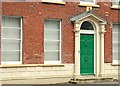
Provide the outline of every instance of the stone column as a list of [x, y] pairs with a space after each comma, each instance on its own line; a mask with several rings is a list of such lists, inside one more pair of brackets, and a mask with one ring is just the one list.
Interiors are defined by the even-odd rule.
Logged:
[[75, 59], [74, 72], [74, 80], [76, 80], [76, 79], [80, 74], [80, 63], [79, 50], [78, 52], [79, 48], [79, 43], [80, 39], [79, 36], [80, 38], [79, 34], [80, 36], [80, 31], [79, 24], [75, 23], [74, 29], [75, 35]]
[[100, 23], [100, 49], [101, 47], [100, 52], [100, 76], [104, 76], [104, 69], [105, 71], [104, 64], [104, 38], [105, 28], [105, 24]]

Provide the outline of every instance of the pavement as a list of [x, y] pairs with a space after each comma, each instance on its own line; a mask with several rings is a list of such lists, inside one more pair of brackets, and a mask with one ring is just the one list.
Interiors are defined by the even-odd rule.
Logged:
[[117, 84], [70, 84], [66, 83], [68, 84], [62, 83], [60, 84], [4, 84], [1, 86], [120, 86]]
[[54, 78], [50, 79], [31, 79], [27, 80], [29, 79], [23, 80], [12, 80], [2, 81], [2, 86], [119, 86], [118, 82], [114, 81], [115, 82], [110, 81], [112, 82], [103, 82], [93, 83], [81, 84], [77, 84], [69, 83], [67, 82], [71, 79], [69, 78]]
[[116, 82], [100, 82], [102, 83], [97, 83], [83, 84], [77, 84], [67, 83], [63, 83], [49, 84], [34, 84], [36, 83], [32, 84], [21, 84], [23, 83], [19, 84], [2, 84], [2, 86], [118, 86], [120, 85]]

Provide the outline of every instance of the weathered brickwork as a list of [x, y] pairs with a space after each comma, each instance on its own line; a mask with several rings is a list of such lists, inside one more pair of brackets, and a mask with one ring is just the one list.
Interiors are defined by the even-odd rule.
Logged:
[[[74, 63], [74, 46], [75, 42], [73, 29], [74, 27], [73, 23], [71, 23], [70, 18], [75, 15], [85, 12], [86, 8], [85, 6], [78, 6], [79, 3], [77, 2], [65, 2], [67, 3], [63, 5], [57, 4], [46, 3], [38, 2], [25, 2], [27, 3], [21, 2], [7, 2], [5, 3], [6, 2], [2, 3], [2, 15], [5, 16], [19, 16], [23, 17], [23, 47], [23, 52], [22, 50], [23, 56], [22, 55], [23, 60], [23, 64], [31, 64], [44, 63], [44, 20], [47, 19], [62, 19], [62, 25], [61, 23], [62, 33], [62, 63]], [[119, 10], [113, 9], [111, 7], [111, 3], [105, 3], [101, 2], [103, 3], [98, 3], [100, 7], [93, 7], [93, 11], [98, 15], [106, 19], [108, 23], [107, 23], [106, 27], [105, 40], [105, 62], [112, 62], [112, 23], [114, 22], [118, 22], [118, 19], [120, 16], [119, 14], [118, 16]], [[119, 21], [120, 23], [120, 20]]]

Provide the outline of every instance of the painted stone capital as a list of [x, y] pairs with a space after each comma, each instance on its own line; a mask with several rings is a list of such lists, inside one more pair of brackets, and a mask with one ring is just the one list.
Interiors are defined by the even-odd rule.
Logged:
[[106, 32], [105, 29], [105, 24], [100, 23], [100, 34], [104, 34]]
[[75, 23], [74, 28], [73, 32], [74, 31], [75, 32], [79, 32], [80, 30], [80, 25], [77, 23]]

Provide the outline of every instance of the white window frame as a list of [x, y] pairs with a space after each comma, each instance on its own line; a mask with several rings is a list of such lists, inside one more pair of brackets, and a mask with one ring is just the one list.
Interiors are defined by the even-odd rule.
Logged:
[[[58, 20], [60, 24], [59, 30], [60, 28], [59, 33], [60, 31], [60, 40], [56, 40], [54, 41], [59, 41], [60, 44], [59, 45], [60, 50], [59, 51], [59, 61], [45, 61], [44, 59], [44, 64], [61, 64], [61, 43], [62, 45], [61, 40], [61, 35], [62, 37], [61, 32], [62, 32], [61, 29], [61, 20], [59, 19], [46, 19], [49, 20]], [[44, 50], [44, 53], [48, 51], [51, 51], [49, 50]], [[44, 41], [46, 40], [45, 38]], [[56, 51], [58, 51], [57, 49]], [[44, 30], [45, 30], [45, 29], [44, 28]], [[49, 40], [48, 39], [48, 41], [49, 41]], [[54, 52], [55, 52], [55, 51], [54, 50]]]
[[80, 4], [92, 5], [96, 5], [96, 0], [94, 0], [94, 2], [93, 3], [89, 2], [83, 1], [80, 0]]
[[[120, 64], [120, 60], [118, 59], [119, 60], [114, 60], [113, 53], [118, 53], [118, 57], [120, 52], [120, 51], [118, 52], [113, 52], [113, 45], [112, 48], [112, 64], [114, 65], [116, 65]], [[112, 38], [112, 46], [114, 42], [115, 43], [120, 43], [120, 42], [113, 41], [113, 37]], [[113, 36], [113, 29], [114, 29], [112, 26], [112, 36]], [[114, 24], [112, 25], [113, 27], [113, 25], [117, 23], [112, 23]], [[117, 24], [119, 24], [120, 25], [118, 22]], [[116, 33], [115, 31], [114, 33]], [[118, 34], [119, 34], [119, 33], [118, 32]], [[118, 39], [118, 41], [119, 41], [119, 40]]]
[[[3, 17], [13, 17], [13, 18], [19, 18], [20, 19], [20, 25], [21, 27], [16, 29], [20, 29], [21, 32], [21, 39], [15, 39], [15, 38], [3, 38], [1, 37], [1, 42], [2, 40], [14, 40], [15, 39], [15, 40], [20, 40], [21, 42], [20, 42], [20, 50], [18, 50], [18, 51], [20, 51], [20, 61], [3, 61], [1, 60], [1, 63], [2, 65], [5, 65], [5, 64], [22, 64], [22, 40], [24, 39], [22, 37], [23, 36], [23, 33], [22, 33], [22, 17], [19, 16], [3, 16]], [[13, 29], [17, 27], [4, 27], [2, 26], [2, 28], [12, 28]], [[17, 51], [17, 50], [13, 50], [13, 51]], [[12, 51], [10, 51], [11, 53]], [[2, 32], [2, 31], [1, 31]], [[1, 43], [2, 44], [2, 43]], [[2, 50], [1, 50], [2, 51]], [[7, 51], [7, 50], [6, 50]], [[9, 51], [9, 50], [8, 50]], [[5, 52], [5, 51], [4, 51]], [[2, 53], [2, 52], [1, 53]], [[2, 58], [2, 57], [1, 58]]]

